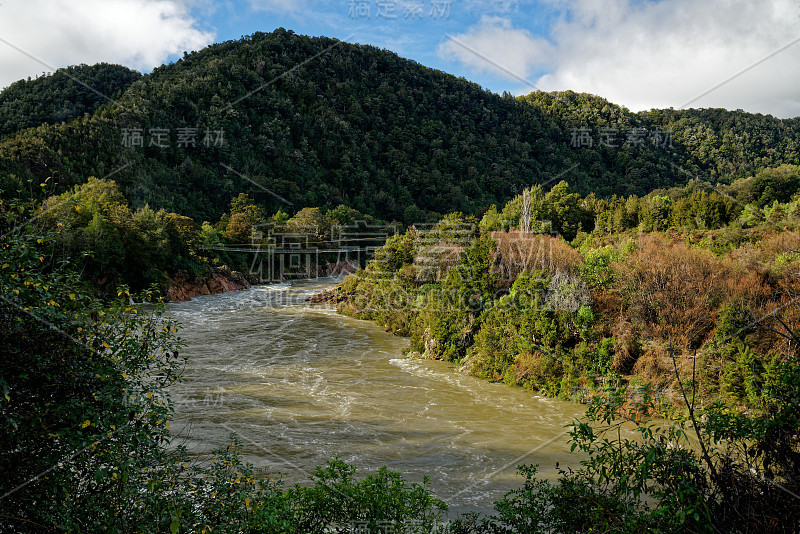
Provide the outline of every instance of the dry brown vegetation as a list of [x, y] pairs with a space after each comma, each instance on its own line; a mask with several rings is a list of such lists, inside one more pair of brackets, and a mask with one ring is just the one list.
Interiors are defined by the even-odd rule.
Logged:
[[619, 277], [621, 287], [628, 297], [630, 317], [645, 337], [657, 339], [672, 339], [674, 344], [681, 349], [696, 349], [706, 341], [716, 322], [716, 310], [724, 299], [727, 269], [724, 263], [707, 251], [691, 248], [681, 242], [669, 241], [656, 235], [639, 238], [636, 250], [627, 261], [616, 264], [615, 269]]
[[[694, 358], [703, 365], [698, 374], [713, 380], [724, 364], [716, 347], [733, 337], [746, 335], [748, 345], [758, 354], [776, 353], [789, 354], [795, 349], [793, 331], [800, 327], [800, 315], [797, 304], [800, 299], [800, 254], [800, 237], [794, 231], [766, 234], [761, 241], [743, 246], [725, 255], [717, 256], [704, 248], [688, 245], [685, 240], [656, 234], [643, 235], [635, 240], [635, 251], [612, 264], [617, 279], [612, 289], [592, 291], [595, 308], [603, 319], [599, 327], [616, 340], [612, 368], [621, 374], [631, 373], [644, 380], [668, 390], [674, 386], [674, 369], [669, 347], [673, 348], [682, 377], [690, 377]], [[719, 329], [722, 314], [725, 309], [748, 310], [739, 328], [723, 335]], [[756, 330], [752, 326], [757, 320], [762, 326]]]
[[517, 231], [503, 232], [492, 232], [492, 236], [498, 245], [493, 260], [493, 269], [503, 283], [508, 286], [512, 283], [523, 270], [531, 271], [545, 269], [552, 273], [560, 271], [577, 276], [583, 261], [578, 251], [572, 248], [562, 239], [542, 234], [535, 234]]

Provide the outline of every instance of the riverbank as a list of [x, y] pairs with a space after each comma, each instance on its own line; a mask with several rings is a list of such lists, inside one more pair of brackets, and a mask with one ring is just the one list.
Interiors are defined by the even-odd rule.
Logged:
[[[233, 270], [226, 266], [212, 268], [207, 274], [199, 276], [191, 276], [184, 273], [179, 273], [171, 277], [166, 292], [167, 302], [185, 302], [194, 297], [248, 289], [252, 286], [264, 282], [256, 276]], [[324, 278], [342, 276], [354, 273], [360, 266], [354, 261], [339, 261], [325, 265], [314, 266], [318, 278]], [[335, 287], [307, 299], [311, 302], [326, 302], [328, 298], [334, 298]], [[280, 282], [288, 281], [281, 277]]]
[[208, 275], [199, 277], [191, 277], [181, 273], [172, 277], [166, 292], [167, 300], [171, 302], [185, 302], [196, 296], [215, 294], [238, 290], [249, 289], [253, 283], [244, 274], [237, 271], [233, 271], [227, 267], [214, 267]]

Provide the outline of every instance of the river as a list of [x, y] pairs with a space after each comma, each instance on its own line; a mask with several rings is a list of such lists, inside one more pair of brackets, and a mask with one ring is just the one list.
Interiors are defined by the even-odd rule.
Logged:
[[309, 305], [304, 299], [333, 284], [332, 279], [253, 287], [249, 290], [197, 297], [188, 302], [168, 304], [169, 314], [183, 325], [180, 332], [190, 364], [185, 373], [186, 380], [172, 389], [175, 412], [171, 427], [174, 436], [194, 454], [201, 455], [226, 444], [231, 430], [241, 437], [245, 460], [272, 473], [282, 473], [287, 484], [308, 481], [308, 474], [335, 454], [359, 467], [359, 473], [371, 472], [383, 465], [402, 473], [408, 481], [419, 482], [428, 474], [435, 493], [450, 505], [450, 516], [467, 511], [492, 512], [492, 503], [524, 480], [515, 473], [518, 463], [538, 463], [544, 476], [554, 476], [556, 462], [574, 466], [577, 458], [569, 453], [565, 425], [583, 414], [582, 405], [537, 396], [525, 390], [488, 382], [458, 373], [450, 363], [405, 358], [408, 340], [388, 334], [372, 323], [342, 316], [326, 305]]

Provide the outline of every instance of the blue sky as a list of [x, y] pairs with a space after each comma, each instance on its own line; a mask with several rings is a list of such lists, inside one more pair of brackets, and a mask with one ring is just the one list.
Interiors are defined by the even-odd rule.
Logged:
[[[500, 74], [492, 69], [474, 69], [441, 51], [441, 47], [470, 27], [480, 22], [482, 18], [492, 17], [523, 21], [522, 27], [533, 35], [546, 35], [558, 11], [551, 2], [522, 2], [511, 0], [492, 0], [484, 2], [464, 0], [349, 0], [304, 2], [300, 1], [239, 0], [220, 3], [196, 5], [193, 13], [220, 40], [235, 39], [244, 34], [283, 27], [305, 35], [322, 35], [388, 49], [427, 66], [465, 77], [494, 92], [530, 92], [533, 87], [507, 74]], [[533, 74], [525, 72], [515, 74], [534, 82], [541, 69]]]
[[529, 0], [3, 0], [0, 4], [0, 88], [16, 80], [72, 64], [106, 62], [119, 63], [146, 72], [191, 50], [251, 33], [283, 27], [305, 35], [321, 35], [386, 48], [422, 64], [469, 79], [494, 92], [528, 93], [536, 88], [549, 91], [570, 89], [599, 95], [632, 110], [672, 107], [722, 107], [787, 117], [800, 115], [800, 0]]

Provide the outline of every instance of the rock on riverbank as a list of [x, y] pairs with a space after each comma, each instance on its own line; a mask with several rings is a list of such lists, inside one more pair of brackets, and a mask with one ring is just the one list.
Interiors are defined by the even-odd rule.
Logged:
[[196, 296], [221, 293], [228, 291], [247, 289], [251, 286], [250, 281], [240, 272], [232, 271], [227, 267], [216, 267], [210, 274], [204, 277], [192, 278], [182, 274], [178, 274], [172, 277], [170, 285], [167, 290], [167, 300], [175, 302], [186, 301]]

